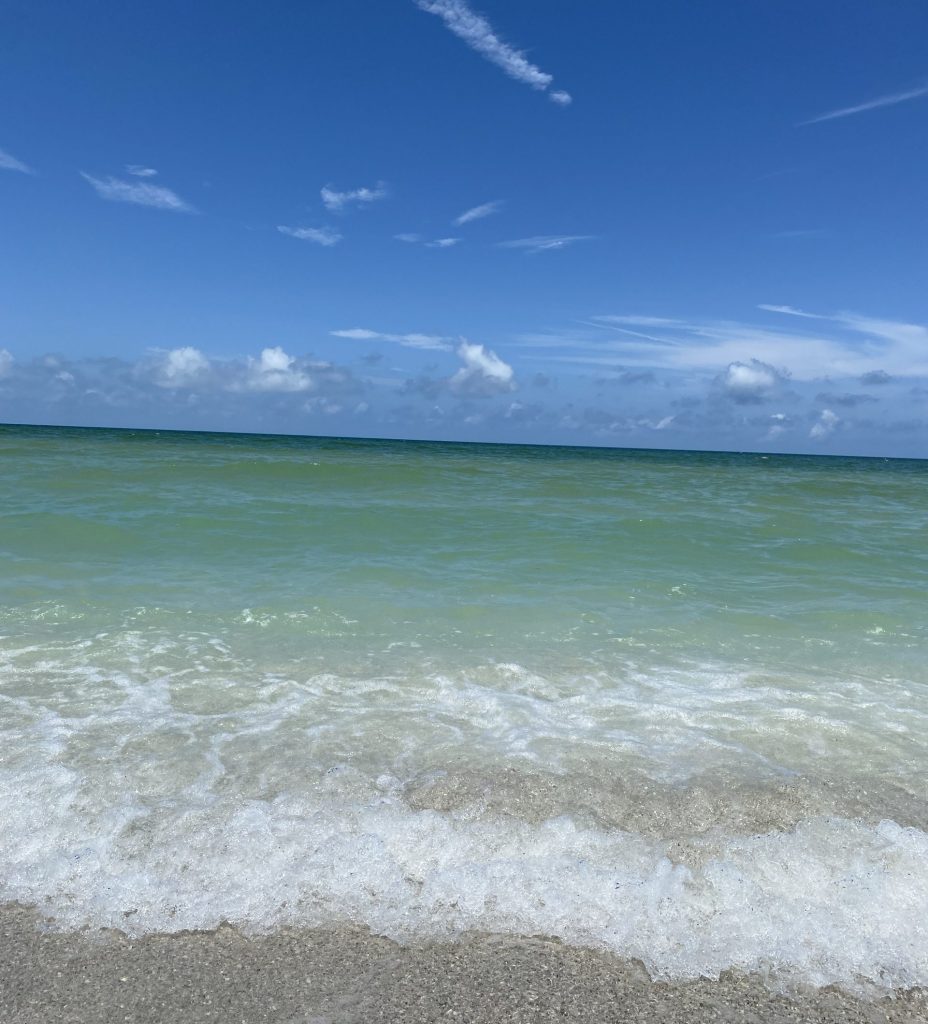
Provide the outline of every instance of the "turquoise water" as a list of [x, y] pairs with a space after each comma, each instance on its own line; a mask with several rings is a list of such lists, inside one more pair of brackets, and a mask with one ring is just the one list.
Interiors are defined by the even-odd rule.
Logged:
[[713, 976], [731, 966], [819, 984], [928, 985], [928, 462], [500, 446], [0, 426], [0, 897], [39, 904], [59, 926], [106, 925], [136, 932], [214, 926], [224, 919], [254, 931], [290, 924], [360, 924], [401, 939], [483, 930], [551, 935], [641, 958], [655, 977]]

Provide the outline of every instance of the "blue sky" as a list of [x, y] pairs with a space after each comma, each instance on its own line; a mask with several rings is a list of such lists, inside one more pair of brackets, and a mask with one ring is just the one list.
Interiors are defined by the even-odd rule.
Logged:
[[336, 0], [133, 4], [30, 1], [6, 4], [0, 18], [0, 86], [8, 100], [0, 121], [0, 421], [642, 446], [928, 456], [928, 314], [924, 142], [928, 116], [928, 9], [922, 0], [702, 4], [672, 0], [623, 4], [558, 0]]

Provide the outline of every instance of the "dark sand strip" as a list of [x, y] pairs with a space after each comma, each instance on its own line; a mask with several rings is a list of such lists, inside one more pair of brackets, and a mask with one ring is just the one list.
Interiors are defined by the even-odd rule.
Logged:
[[771, 993], [758, 978], [735, 977], [671, 985], [651, 982], [639, 965], [547, 940], [473, 936], [459, 943], [403, 947], [352, 929], [289, 931], [247, 939], [232, 928], [132, 940], [113, 932], [50, 933], [39, 930], [34, 912], [9, 906], [0, 911], [0, 1021], [4, 1024], [221, 1024], [420, 1024], [456, 1021], [474, 1024], [547, 1024], [553, 1022], [696, 1024], [700, 1022], [738, 1022], [744, 1024], [924, 1024], [928, 1019], [928, 991], [913, 991], [876, 1002], [862, 1001], [836, 991], [810, 992], [788, 997]]

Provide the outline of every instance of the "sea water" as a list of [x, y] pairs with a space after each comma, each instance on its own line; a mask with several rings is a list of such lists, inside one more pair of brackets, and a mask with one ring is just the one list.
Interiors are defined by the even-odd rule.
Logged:
[[288, 926], [361, 926], [401, 941], [483, 932], [541, 934], [639, 959], [655, 979], [714, 977], [731, 967], [783, 981], [882, 990], [928, 984], [928, 463], [913, 461], [484, 445], [0, 426], [0, 899], [35, 905], [55, 928], [110, 927], [134, 934], [212, 928], [226, 921], [250, 933]]

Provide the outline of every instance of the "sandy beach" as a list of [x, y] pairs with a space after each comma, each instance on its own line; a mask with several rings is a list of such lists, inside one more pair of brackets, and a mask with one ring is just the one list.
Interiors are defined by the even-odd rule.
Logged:
[[648, 1022], [753, 1022], [757, 1024], [922, 1024], [928, 1017], [928, 992], [913, 990], [890, 999], [862, 1000], [833, 989], [775, 993], [759, 978], [726, 974], [720, 979], [671, 984], [653, 983], [638, 964], [544, 939], [471, 935], [459, 942], [405, 946], [352, 929], [291, 930], [248, 938], [229, 926], [210, 932], [153, 935], [131, 940], [117, 932], [56, 933], [43, 930], [34, 910], [7, 906], [0, 913], [0, 1014], [5, 1024], [155, 1024], [416, 1024], [461, 1020], [472, 1024]]

